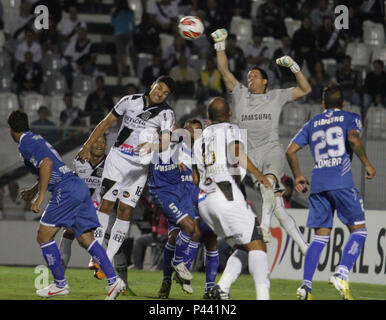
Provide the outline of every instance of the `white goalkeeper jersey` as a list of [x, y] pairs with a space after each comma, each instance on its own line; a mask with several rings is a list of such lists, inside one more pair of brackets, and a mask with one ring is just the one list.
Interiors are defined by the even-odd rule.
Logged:
[[242, 174], [246, 174], [244, 170], [240, 170], [238, 159], [234, 158], [234, 153], [232, 145], [237, 142], [244, 146], [244, 140], [242, 136], [242, 133], [237, 125], [226, 122], [220, 122], [222, 123], [213, 124], [204, 129], [201, 136], [194, 142], [194, 161], [200, 174], [200, 189], [208, 193], [214, 192], [216, 190], [215, 183], [227, 181], [231, 182], [234, 181], [233, 176]]
[[139, 155], [138, 145], [147, 142], [157, 142], [160, 134], [165, 131], [172, 132], [175, 121], [175, 117], [174, 112], [167, 103], [158, 104], [150, 107], [146, 107], [145, 94], [137, 94], [125, 96], [113, 107], [112, 113], [117, 117], [122, 117], [122, 123], [115, 143], [112, 148], [118, 150], [121, 155], [125, 158], [138, 163], [142, 162]]
[[90, 191], [93, 203], [96, 208], [99, 206], [101, 199], [100, 191], [102, 179], [102, 174], [104, 169], [106, 154], [101, 161], [97, 164], [94, 167], [90, 162], [86, 161], [83, 163], [77, 159], [74, 160], [73, 164], [75, 172], [87, 185]]
[[279, 133], [278, 131], [280, 115], [283, 107], [286, 103], [292, 100], [292, 95], [293, 87], [286, 89], [279, 89], [271, 90], [263, 94], [251, 94], [246, 86], [237, 82], [232, 92], [235, 115], [238, 124], [241, 129], [248, 129], [248, 134], [247, 141], [249, 150], [253, 150], [257, 149], [268, 150], [278, 143], [279, 139]]

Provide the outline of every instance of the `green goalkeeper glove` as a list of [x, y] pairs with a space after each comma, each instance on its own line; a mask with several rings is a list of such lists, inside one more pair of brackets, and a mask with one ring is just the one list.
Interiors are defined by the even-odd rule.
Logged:
[[294, 73], [296, 73], [300, 71], [300, 68], [298, 64], [289, 56], [283, 56], [283, 57], [276, 59], [276, 63], [281, 66], [290, 68], [290, 70]]
[[214, 47], [216, 51], [220, 51], [225, 50], [225, 41], [228, 35], [228, 33], [226, 29], [218, 29], [211, 33], [211, 36], [215, 42], [215, 43]]

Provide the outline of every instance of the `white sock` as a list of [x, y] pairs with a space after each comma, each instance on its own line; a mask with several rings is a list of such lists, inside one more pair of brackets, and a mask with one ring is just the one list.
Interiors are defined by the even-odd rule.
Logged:
[[66, 238], [62, 236], [60, 243], [59, 248], [61, 254], [61, 258], [64, 270], [65, 269], [66, 269], [71, 256], [71, 247], [73, 240]]
[[127, 237], [130, 225], [130, 221], [121, 220], [117, 218], [112, 228], [108, 245], [106, 252], [109, 259], [111, 263], [113, 263], [113, 259], [115, 255], [118, 251], [120, 247], [125, 239]]
[[236, 250], [228, 259], [224, 270], [218, 284], [223, 291], [228, 292], [230, 291], [230, 288], [234, 281], [236, 281], [239, 276], [246, 261], [248, 257], [247, 252], [240, 250]]
[[284, 203], [282, 197], [276, 197], [276, 207], [274, 212], [276, 217], [281, 225], [295, 242], [299, 247], [304, 256], [306, 253], [308, 248], [308, 244], [304, 240], [303, 236], [297, 226], [295, 221], [289, 214], [285, 208]]
[[263, 251], [259, 250], [253, 250], [248, 252], [248, 262], [249, 272], [252, 276], [254, 280], [256, 291], [257, 300], [270, 300], [270, 295], [269, 290], [270, 286], [269, 271], [267, 258], [267, 254]]
[[100, 225], [94, 232], [94, 237], [97, 241], [99, 244], [103, 246], [103, 242], [105, 234], [106, 231], [108, 226], [109, 220], [110, 215], [97, 210], [97, 214]]
[[[262, 214], [261, 225], [260, 225], [263, 229], [269, 233], [270, 231], [271, 219], [276, 206], [276, 202], [274, 194], [273, 189], [268, 189], [262, 184], [260, 184], [260, 189], [262, 197], [263, 202], [262, 207]], [[271, 183], [274, 187], [274, 183], [273, 179], [269, 178], [268, 179]]]

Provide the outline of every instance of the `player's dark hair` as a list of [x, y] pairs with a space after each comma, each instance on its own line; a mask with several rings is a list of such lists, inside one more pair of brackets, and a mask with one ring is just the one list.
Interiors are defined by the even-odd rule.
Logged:
[[267, 81], [264, 92], [266, 92], [268, 85], [269, 82], [268, 75], [265, 70], [264, 70], [256, 65], [255, 65], [251, 67], [249, 71], [256, 70], [258, 70], [260, 73], [263, 79], [267, 80]]
[[188, 125], [189, 124], [196, 124], [200, 125], [201, 129], [202, 128], [202, 124], [201, 121], [195, 118], [191, 118], [193, 119], [189, 119], [185, 121], [184, 126]]
[[174, 93], [176, 85], [174, 79], [169, 76], [161, 76], [156, 79], [156, 83], [161, 82], [162, 82], [166, 85], [167, 85], [171, 92], [172, 93]]
[[324, 88], [322, 98], [326, 109], [333, 108], [337, 108], [342, 109], [343, 107], [343, 100], [344, 102], [342, 87], [337, 83], [333, 83]]
[[19, 133], [26, 132], [30, 130], [29, 126], [28, 115], [24, 112], [20, 110], [15, 110], [10, 113], [10, 114], [7, 121], [10, 127], [14, 132]]

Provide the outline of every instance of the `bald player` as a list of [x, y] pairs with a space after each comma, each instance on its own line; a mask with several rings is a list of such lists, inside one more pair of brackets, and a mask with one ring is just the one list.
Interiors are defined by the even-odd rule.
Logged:
[[[285, 189], [281, 182], [281, 178], [284, 174], [285, 157], [283, 148], [279, 141], [279, 119], [282, 108], [287, 102], [299, 99], [311, 93], [311, 86], [295, 61], [290, 56], [283, 56], [275, 61], [278, 65], [290, 68], [295, 75], [297, 83], [296, 87], [266, 91], [268, 84], [268, 76], [264, 70], [256, 66], [249, 70], [247, 78], [248, 87], [240, 83], [229, 70], [227, 57], [225, 53], [225, 42], [228, 32], [224, 29], [219, 29], [211, 34], [215, 42], [215, 49], [217, 53], [217, 64], [227, 89], [232, 93], [235, 107], [235, 116], [241, 129], [247, 129], [247, 137], [248, 155], [254, 164], [273, 185], [273, 189], [268, 189], [260, 183], [260, 190], [263, 201], [261, 226], [264, 233], [264, 238], [267, 243], [270, 237], [270, 227], [272, 214], [274, 213], [281, 225], [300, 247], [301, 252], [305, 254], [308, 247], [294, 220], [285, 209], [282, 197], [282, 193]], [[257, 180], [252, 177], [256, 189], [259, 184]]]
[[256, 216], [248, 206], [242, 192], [234, 179], [236, 175], [240, 173], [242, 168], [254, 176], [256, 180], [268, 189], [272, 188], [270, 182], [253, 164], [244, 152], [244, 144], [239, 126], [229, 123], [232, 113], [225, 99], [218, 97], [211, 100], [208, 107], [208, 113], [211, 124], [203, 131], [201, 136], [194, 143], [194, 156], [193, 177], [194, 181], [201, 189], [198, 202], [200, 216], [216, 234], [226, 240], [229, 245], [236, 249], [227, 262], [226, 267], [219, 281], [209, 292], [209, 298], [225, 300], [230, 299], [230, 287], [240, 274], [244, 263], [248, 260], [249, 271], [254, 280], [256, 291], [257, 300], [266, 300], [270, 299], [269, 289], [270, 285], [266, 246], [263, 240], [263, 235]]

